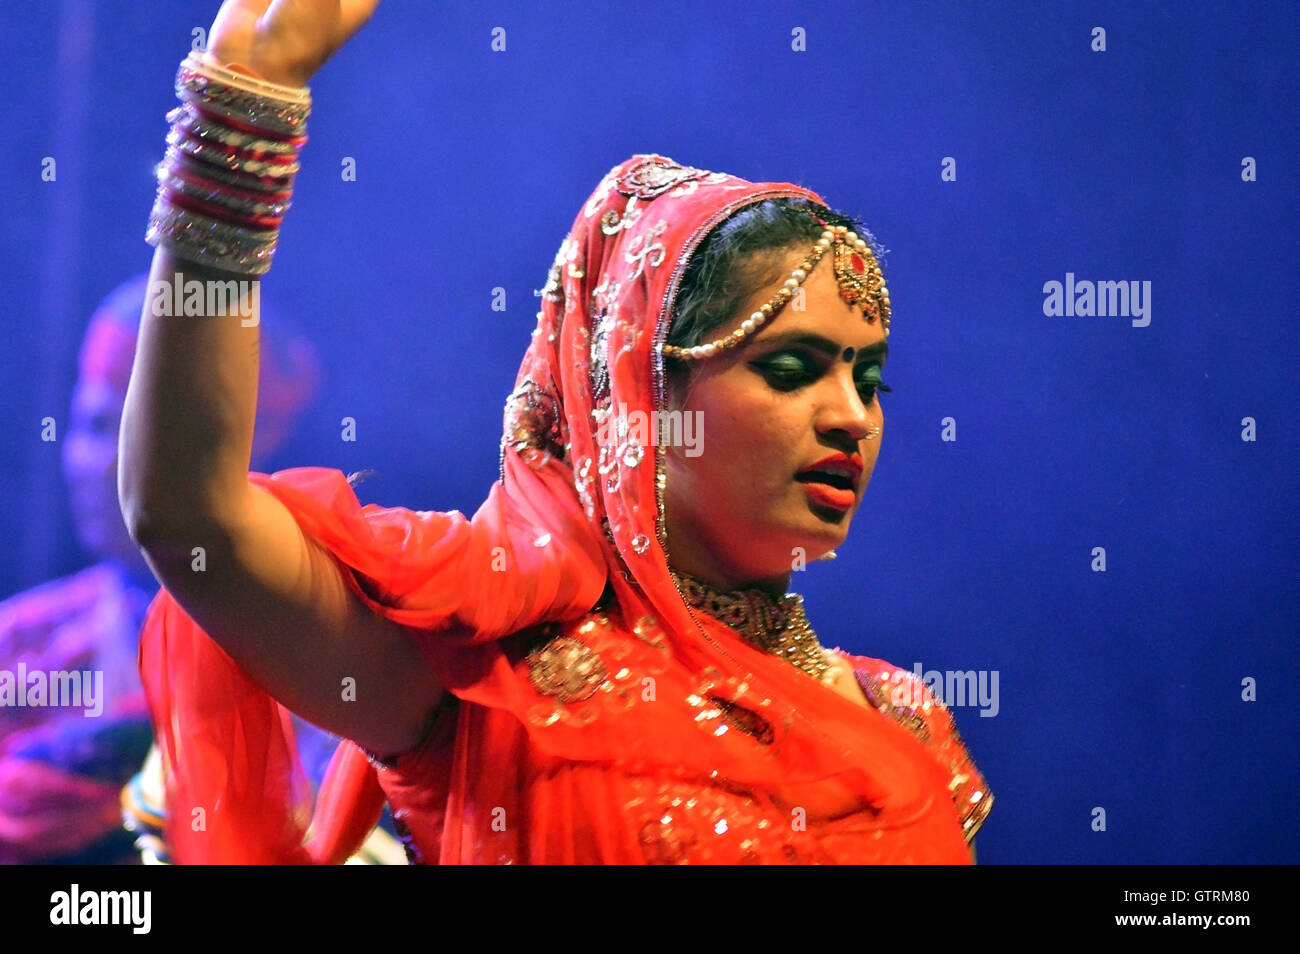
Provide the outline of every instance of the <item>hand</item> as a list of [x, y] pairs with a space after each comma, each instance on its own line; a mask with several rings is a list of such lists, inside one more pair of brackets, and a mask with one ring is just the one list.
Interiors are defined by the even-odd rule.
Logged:
[[303, 86], [338, 49], [370, 19], [380, 0], [225, 0], [209, 32], [208, 51], [227, 67], [243, 67], [260, 77], [275, 83], [298, 87]]

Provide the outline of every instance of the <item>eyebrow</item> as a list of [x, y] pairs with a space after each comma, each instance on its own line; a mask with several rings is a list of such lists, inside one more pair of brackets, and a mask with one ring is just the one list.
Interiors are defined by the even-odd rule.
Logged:
[[[756, 347], [798, 344], [806, 346], [827, 356], [834, 356], [841, 353], [843, 346], [823, 336], [809, 332], [789, 331], [758, 339], [753, 342]], [[888, 344], [883, 340], [872, 345], [857, 350], [856, 358], [875, 357], [885, 358], [888, 354]]]

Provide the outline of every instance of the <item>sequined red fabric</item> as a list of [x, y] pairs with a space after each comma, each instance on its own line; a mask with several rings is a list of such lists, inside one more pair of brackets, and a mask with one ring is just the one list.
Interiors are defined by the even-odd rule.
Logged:
[[[936, 823], [930, 832], [936, 843], [919, 837], [916, 825], [882, 825], [880, 813], [870, 807], [823, 804], [825, 794], [791, 785], [766, 790], [748, 787], [718, 774], [701, 777], [674, 771], [653, 756], [653, 738], [640, 745], [629, 739], [626, 757], [612, 767], [556, 758], [531, 746], [524, 725], [499, 709], [456, 702], [444, 710], [425, 744], [380, 769], [378, 778], [393, 807], [395, 822], [412, 864], [501, 863], [619, 864], [926, 863], [969, 860], [944, 848], [955, 829], [972, 840], [993, 800], [959, 737], [948, 712], [911, 673], [879, 660], [845, 654], [873, 705], [862, 709], [864, 727], [887, 732], [895, 727], [898, 745], [920, 744], [941, 769], [947, 785], [935, 788]], [[660, 687], [686, 696], [685, 716], [706, 748], [728, 738], [761, 758], [788, 741], [788, 728], [775, 719], [770, 702], [711, 674], [680, 684], [655, 620], [644, 619], [630, 626], [614, 612], [597, 610], [579, 620], [506, 639], [507, 653], [520, 677], [534, 678], [557, 664], [595, 674], [576, 695], [569, 686], [543, 682], [529, 718], [534, 725], [573, 723], [598, 734], [618, 720], [636, 726], [654, 720]]]
[[[426, 633], [422, 646], [453, 697], [425, 744], [388, 767], [371, 766], [346, 742], [316, 807], [311, 841], [303, 848], [308, 812], [282, 708], [240, 672], [164, 591], [146, 622], [141, 661], [164, 762], [169, 805], [217, 805], [202, 836], [175, 822], [167, 837], [179, 861], [334, 861], [386, 796], [416, 860], [447, 863], [630, 862], [969, 862], [970, 815], [960, 798], [989, 799], [942, 707], [920, 707], [928, 739], [886, 711], [846, 698], [782, 660], [753, 649], [725, 625], [687, 606], [669, 575], [662, 501], [663, 449], [605, 424], [613, 408], [649, 412], [665, 408], [661, 342], [688, 256], [713, 226], [746, 204], [777, 196], [823, 199], [790, 183], [756, 183], [640, 154], [610, 170], [580, 210], [552, 265], [533, 336], [505, 409], [500, 478], [474, 516], [360, 505], [340, 471], [307, 467], [249, 478], [289, 508], [305, 531], [335, 555], [358, 596], [376, 612]], [[877, 660], [853, 659], [859, 674], [896, 671]]]

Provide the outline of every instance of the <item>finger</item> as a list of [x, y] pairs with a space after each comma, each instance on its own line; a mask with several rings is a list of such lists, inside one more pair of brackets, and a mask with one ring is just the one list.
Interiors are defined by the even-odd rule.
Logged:
[[217, 14], [209, 31], [207, 49], [220, 60], [227, 62], [246, 62], [251, 49], [258, 20], [270, 6], [272, 0], [225, 0]]
[[226, 0], [222, 4], [212, 25], [212, 32], [216, 31], [220, 25], [233, 22], [244, 23], [255, 23], [270, 7], [272, 0]]
[[341, 0], [340, 15], [340, 23], [345, 35], [350, 36], [360, 29], [373, 15], [381, 0]]

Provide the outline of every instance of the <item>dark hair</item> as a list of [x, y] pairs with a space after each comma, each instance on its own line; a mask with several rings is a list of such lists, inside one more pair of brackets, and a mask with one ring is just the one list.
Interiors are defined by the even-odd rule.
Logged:
[[[825, 229], [810, 212], [832, 225], [846, 225], [868, 244], [883, 268], [886, 251], [868, 229], [855, 219], [799, 197], [770, 198], [743, 207], [714, 227], [693, 254], [680, 283], [666, 343], [684, 349], [710, 340], [717, 328], [735, 316], [737, 310], [763, 286], [776, 285], [790, 276], [784, 272], [788, 249], [811, 249]], [[689, 371], [686, 362], [669, 359], [665, 366], [673, 383], [678, 385]]]

